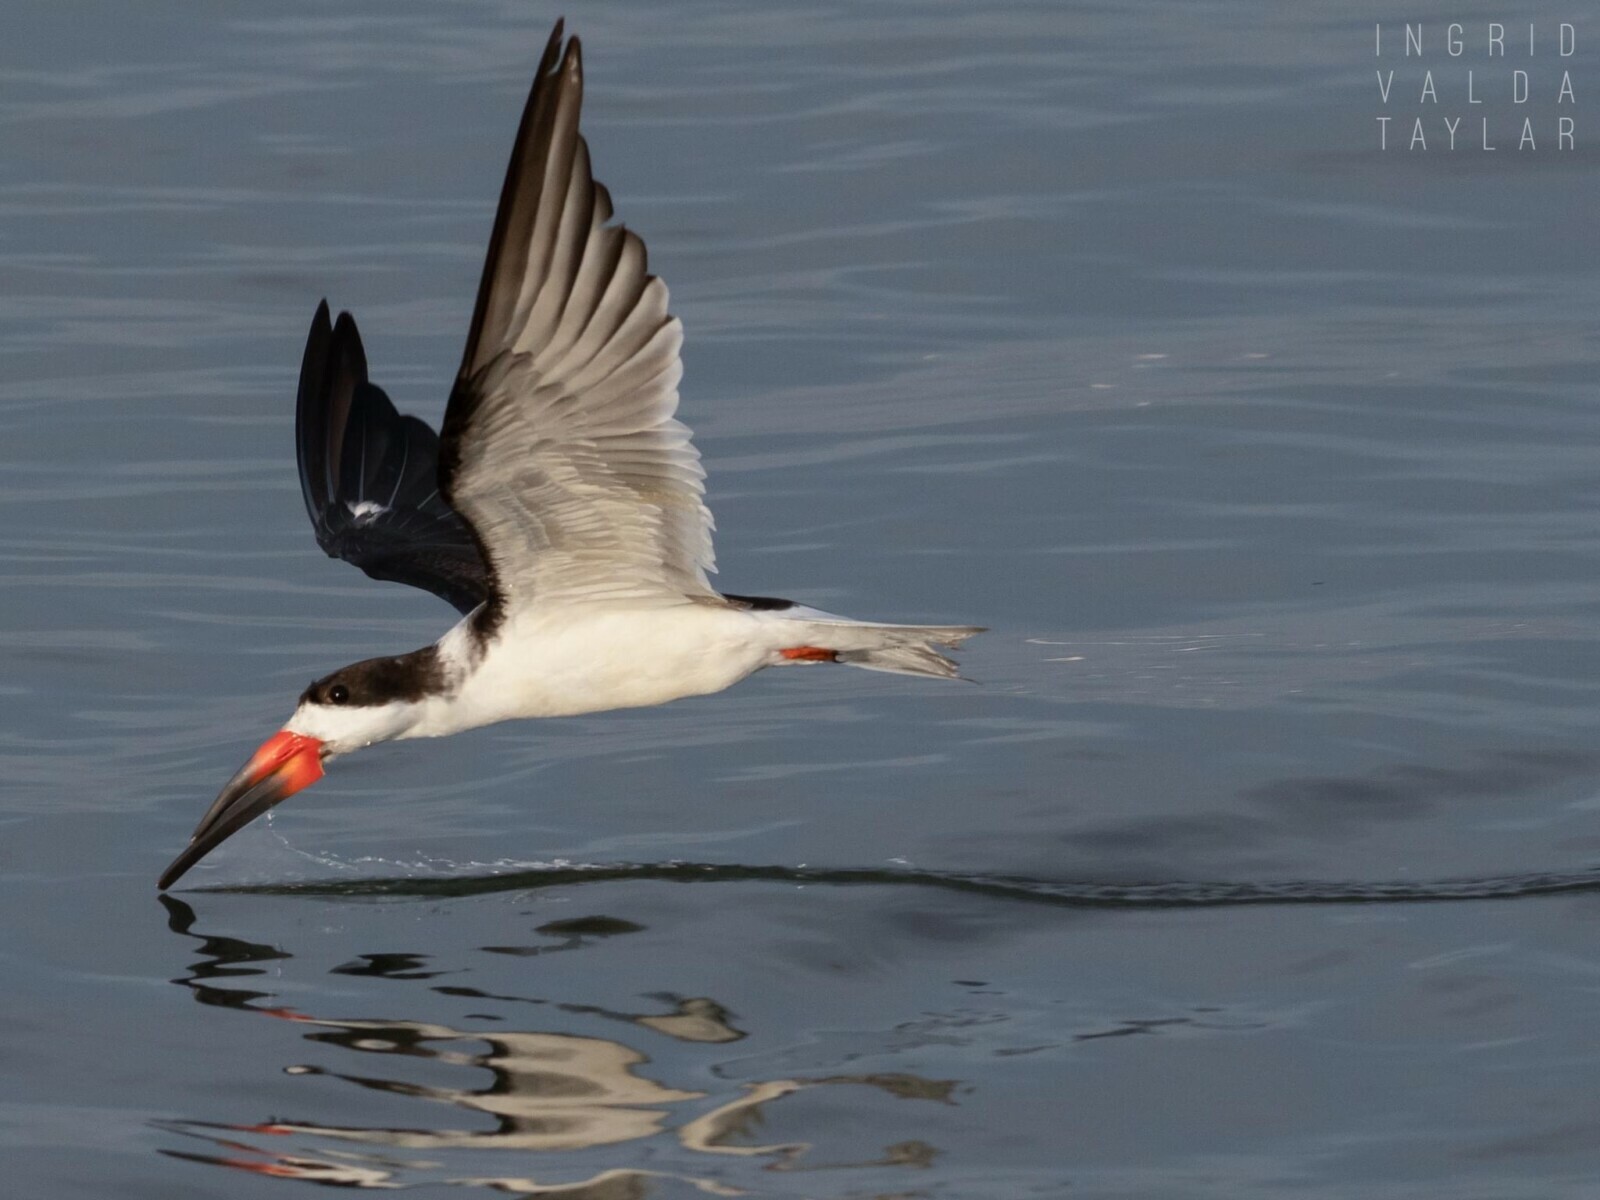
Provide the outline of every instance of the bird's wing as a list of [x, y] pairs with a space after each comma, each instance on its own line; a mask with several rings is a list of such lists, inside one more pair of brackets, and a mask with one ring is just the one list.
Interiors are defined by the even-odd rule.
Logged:
[[332, 324], [325, 300], [315, 313], [303, 359], [296, 412], [297, 455], [303, 495], [319, 544], [329, 556], [344, 559], [374, 578], [406, 583], [429, 591], [467, 613], [490, 596], [490, 574], [470, 530], [440, 494], [438, 486], [438, 437], [421, 419], [400, 415], [383, 391], [368, 381], [366, 360], [354, 320], [345, 312]]
[[678, 603], [717, 597], [705, 578], [713, 563], [711, 515], [703, 503], [703, 471], [688, 428], [676, 420], [681, 326], [667, 311], [667, 287], [647, 270], [645, 246], [633, 232], [608, 224], [613, 212], [607, 191], [591, 177], [588, 149], [578, 130], [582, 93], [581, 45], [574, 37], [561, 53], [562, 25], [558, 22], [540, 63], [511, 156], [461, 368], [446, 413], [441, 436], [441, 489], [475, 534], [493, 575], [492, 619], [520, 609], [611, 602]]

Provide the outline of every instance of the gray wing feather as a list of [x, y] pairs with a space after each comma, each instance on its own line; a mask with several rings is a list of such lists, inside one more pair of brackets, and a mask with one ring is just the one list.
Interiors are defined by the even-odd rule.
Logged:
[[581, 50], [575, 37], [561, 54], [559, 23], [542, 60], [514, 148], [464, 358], [444, 421], [441, 443], [441, 486], [450, 505], [466, 519], [493, 571], [496, 609], [612, 601], [677, 603], [715, 597], [705, 573], [714, 569], [711, 517], [703, 502], [704, 474], [688, 428], [676, 420], [682, 334], [663, 281], [649, 274], [645, 246], [633, 232], [611, 224], [611, 198], [591, 177], [588, 149], [578, 129], [582, 97]]

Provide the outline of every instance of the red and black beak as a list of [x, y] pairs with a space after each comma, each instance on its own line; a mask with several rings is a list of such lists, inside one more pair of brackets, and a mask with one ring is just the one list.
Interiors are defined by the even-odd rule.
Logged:
[[323, 743], [315, 738], [283, 730], [267, 740], [227, 784], [197, 826], [188, 844], [161, 876], [157, 886], [164, 891], [225, 839], [289, 796], [311, 785], [323, 776]]

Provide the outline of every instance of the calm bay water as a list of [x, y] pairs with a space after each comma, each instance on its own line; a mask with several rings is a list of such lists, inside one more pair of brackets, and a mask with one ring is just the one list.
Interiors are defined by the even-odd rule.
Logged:
[[[1580, 882], [1600, 861], [1600, 427], [1595, 155], [1585, 93], [1600, 27], [1577, 10], [1422, 7], [1445, 117], [1464, 112], [1460, 74], [1478, 68], [1501, 150], [1377, 151], [1372, 5], [1215, 4], [606, 5], [567, 13], [586, 45], [588, 140], [622, 217], [645, 236], [688, 332], [683, 412], [707, 458], [723, 585], [871, 617], [989, 624], [963, 660], [977, 687], [827, 670], [769, 672], [728, 693], [650, 711], [500, 727], [349, 760], [185, 881], [203, 889], [334, 881], [333, 889], [186, 892], [158, 902], [153, 882], [213, 794], [311, 678], [352, 659], [427, 643], [454, 617], [428, 595], [370, 582], [315, 550], [293, 475], [292, 392], [307, 323], [321, 295], [359, 318], [376, 377], [403, 408], [436, 420], [456, 364], [511, 131], [554, 9], [532, 4], [281, 6], [257, 13], [163, 0], [153, 5], [14, 6], [0, 55], [0, 585], [0, 1159], [16, 1196], [289, 1196], [314, 1184], [613, 1198], [748, 1194], [779, 1197], [1583, 1197], [1600, 1169], [1599, 895], [1264, 907], [1058, 904], [1095, 886], [1247, 884], [1401, 884], [1547, 873]], [[1520, 64], [1544, 90], [1574, 72], [1578, 149], [1518, 152], [1505, 77]], [[1447, 60], [1430, 39], [1497, 20], [1549, 33], [1532, 61]], [[559, 865], [709, 863], [703, 873], [551, 872]], [[1395, 108], [1411, 117], [1423, 64], [1398, 59]], [[1578, 54], [1554, 52], [1558, 22], [1575, 24]]]

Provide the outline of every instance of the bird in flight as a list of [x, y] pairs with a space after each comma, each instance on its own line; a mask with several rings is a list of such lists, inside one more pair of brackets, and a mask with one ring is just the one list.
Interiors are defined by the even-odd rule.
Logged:
[[302, 490], [320, 547], [378, 579], [403, 582], [440, 596], [464, 614], [436, 643], [408, 653], [354, 663], [310, 684], [287, 721], [227, 784], [158, 883], [165, 890], [232, 833], [323, 775], [327, 760], [391, 739], [441, 736], [509, 719], [564, 716], [661, 703], [723, 690], [765, 667], [830, 663], [917, 675], [954, 677], [957, 667], [933, 647], [956, 647], [979, 627], [894, 625], [853, 620], [780, 599], [719, 593], [706, 579], [714, 564], [703, 471], [688, 428], [676, 419], [682, 333], [638, 235], [612, 221], [610, 194], [594, 180], [579, 123], [583, 86], [580, 43], [557, 22], [540, 61], [511, 155], [461, 363], [438, 435], [416, 416], [401, 415], [369, 377], [360, 337], [348, 312], [331, 321], [325, 300], [314, 315], [300, 373], [295, 430]]

